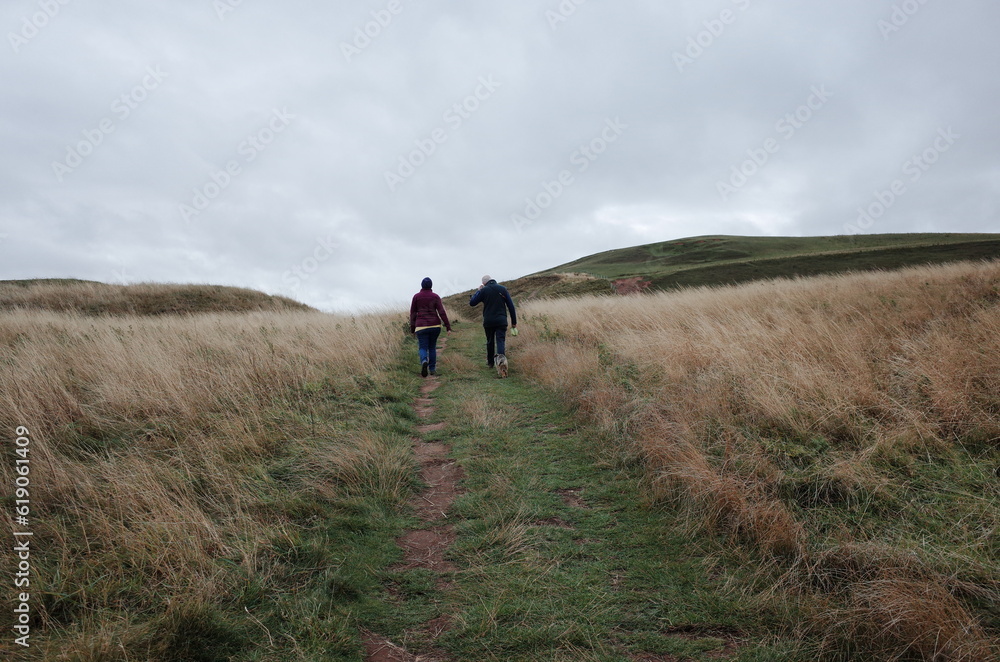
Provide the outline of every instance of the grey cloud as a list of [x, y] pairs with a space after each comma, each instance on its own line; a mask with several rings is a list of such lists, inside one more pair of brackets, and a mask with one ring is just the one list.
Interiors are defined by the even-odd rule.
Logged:
[[[6, 278], [63, 276], [240, 284], [288, 294], [329, 310], [404, 303], [427, 274], [443, 289], [473, 287], [484, 269], [507, 279], [609, 248], [694, 234], [836, 234], [903, 173], [904, 163], [933, 144], [938, 129], [951, 127], [961, 136], [867, 231], [996, 231], [999, 178], [995, 65], [1000, 49], [992, 33], [1000, 8], [983, 0], [954, 5], [895, 0], [804, 3], [780, 0], [582, 2], [563, 20], [553, 20], [560, 2], [434, 5], [401, 0], [387, 21], [388, 0], [338, 6], [311, 0], [239, 3], [220, 18], [212, 2], [68, 3], [15, 52], [9, 40], [39, 8], [38, 2], [16, 0], [0, 10], [9, 48], [0, 57], [5, 102], [0, 109], [0, 230]], [[572, 156], [617, 117], [628, 128], [581, 172]], [[60, 184], [53, 168], [107, 119], [113, 128]], [[574, 176], [536, 219], [519, 230], [511, 216], [520, 213], [567, 170]], [[725, 200], [717, 186], [770, 141], [779, 147]], [[144, 81], [151, 67], [166, 74], [124, 118], [112, 104]], [[807, 103], [817, 85], [832, 95], [790, 134], [778, 122]], [[392, 192], [385, 178], [430, 140], [434, 148]], [[198, 214], [185, 220], [181, 205], [192, 205], [199, 191], [214, 194]], [[281, 132], [266, 133], [275, 109], [295, 115]], [[463, 105], [486, 79], [499, 83], [490, 94]], [[260, 150], [246, 140], [268, 140]]]

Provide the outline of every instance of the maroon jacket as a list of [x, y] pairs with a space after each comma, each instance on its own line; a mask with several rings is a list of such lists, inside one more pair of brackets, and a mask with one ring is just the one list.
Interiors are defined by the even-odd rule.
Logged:
[[410, 312], [410, 330], [412, 334], [417, 327], [435, 326], [443, 323], [447, 330], [451, 331], [451, 326], [440, 297], [431, 290], [427, 289], [419, 292], [413, 296]]

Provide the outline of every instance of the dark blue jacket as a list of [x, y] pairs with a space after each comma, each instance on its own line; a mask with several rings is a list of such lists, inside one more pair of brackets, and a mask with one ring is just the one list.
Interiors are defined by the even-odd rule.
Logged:
[[498, 284], [496, 280], [491, 280], [472, 295], [469, 305], [475, 306], [482, 302], [484, 306], [483, 313], [483, 326], [507, 326], [507, 310], [509, 310], [511, 318], [511, 324], [516, 327], [517, 321], [514, 304], [506, 288]]

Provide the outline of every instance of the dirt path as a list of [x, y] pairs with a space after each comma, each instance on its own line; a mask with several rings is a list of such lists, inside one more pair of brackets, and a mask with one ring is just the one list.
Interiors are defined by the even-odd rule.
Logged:
[[[434, 393], [441, 385], [440, 377], [430, 375], [421, 386], [421, 394], [414, 404], [414, 410], [423, 422], [416, 428], [419, 436], [413, 438], [412, 448], [420, 467], [420, 478], [428, 486], [411, 498], [409, 505], [424, 526], [408, 530], [396, 540], [403, 553], [403, 561], [389, 570], [397, 571], [420, 568], [436, 573], [437, 589], [447, 595], [451, 585], [451, 576], [457, 569], [444, 556], [455, 539], [454, 527], [447, 522], [452, 505], [461, 492], [462, 470], [453, 459], [449, 458], [450, 447], [446, 443], [425, 441], [425, 435], [446, 429], [447, 423], [426, 423], [435, 414]], [[420, 655], [411, 654], [404, 647], [370, 631], [362, 631], [366, 662], [446, 662], [449, 658], [443, 652], [432, 647], [430, 652]], [[423, 624], [419, 629], [420, 639], [434, 641], [449, 629], [451, 622], [449, 615], [443, 614]], [[447, 335], [440, 339], [439, 359], [444, 352], [447, 342]]]
[[630, 448], [588, 431], [557, 396], [524, 378], [517, 339], [509, 340], [510, 379], [502, 379], [482, 364], [482, 331], [476, 324], [451, 333], [442, 377], [423, 379], [413, 406], [417, 419], [411, 446], [425, 487], [408, 502], [418, 521], [396, 539], [402, 558], [384, 574], [386, 615], [369, 620], [370, 628], [362, 632], [366, 662], [708, 662], [715, 660], [770, 662], [795, 660], [773, 642], [772, 617], [761, 612], [753, 597], [724, 590], [729, 578], [718, 560], [725, 553], [723, 541], [693, 534], [665, 505], [651, 503], [643, 489], [645, 475]]

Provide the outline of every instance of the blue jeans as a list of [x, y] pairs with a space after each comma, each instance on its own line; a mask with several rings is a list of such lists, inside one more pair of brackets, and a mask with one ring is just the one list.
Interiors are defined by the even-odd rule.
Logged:
[[418, 342], [420, 362], [428, 361], [430, 370], [436, 370], [437, 351], [436, 346], [441, 331], [441, 327], [432, 327], [434, 328], [423, 329], [416, 332]]
[[500, 326], [484, 326], [487, 342], [487, 361], [490, 366], [494, 365], [495, 354], [505, 354], [505, 339], [507, 328], [507, 324]]

